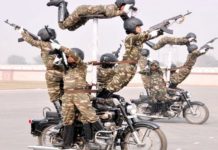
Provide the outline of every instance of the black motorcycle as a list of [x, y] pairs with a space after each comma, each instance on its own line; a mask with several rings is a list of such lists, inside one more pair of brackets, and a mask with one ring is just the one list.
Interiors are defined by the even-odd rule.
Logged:
[[182, 89], [176, 88], [178, 89], [172, 89], [168, 91], [168, 94], [173, 98], [166, 102], [161, 101], [153, 102], [145, 95], [141, 95], [140, 94], [139, 99], [133, 100], [131, 100], [131, 102], [137, 105], [137, 114], [139, 119], [142, 120], [151, 120], [167, 118], [169, 119], [173, 118], [178, 117], [181, 115], [185, 118], [188, 123], [195, 124], [202, 124], [206, 122], [208, 120], [209, 116], [209, 111], [207, 107], [204, 103], [197, 101], [191, 101], [189, 92]]
[[[117, 149], [126, 150], [131, 150], [135, 149], [140, 150], [167, 150], [167, 140], [164, 134], [161, 130], [159, 126], [151, 122], [146, 121], [140, 122], [136, 121], [137, 117], [135, 116], [137, 109], [135, 105], [130, 103], [127, 103], [124, 98], [114, 94], [114, 97], [110, 99], [106, 99], [96, 98], [93, 100], [93, 104], [99, 117], [103, 123], [106, 130], [98, 131], [94, 133], [94, 143], [98, 146], [97, 150], [113, 150]], [[47, 112], [44, 119], [40, 120], [32, 120], [31, 125], [31, 134], [38, 137], [39, 145], [41, 146], [31, 146], [28, 147], [37, 150], [58, 149], [53, 147], [53, 145], [62, 141], [63, 133], [63, 129], [55, 129], [56, 125], [60, 122], [58, 116], [56, 112]], [[73, 149], [80, 150], [87, 149], [87, 143], [85, 143], [82, 123], [77, 119], [75, 125], [75, 132], [74, 145]]]

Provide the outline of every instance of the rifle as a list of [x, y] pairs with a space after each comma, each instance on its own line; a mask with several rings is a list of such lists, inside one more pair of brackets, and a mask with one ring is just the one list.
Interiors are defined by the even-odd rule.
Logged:
[[120, 51], [122, 47], [122, 44], [120, 44], [119, 49], [118, 47], [117, 51], [113, 52], [113, 53], [118, 59]]
[[216, 37], [214, 38], [213, 39], [209, 41], [200, 48], [199, 50], [206, 49], [206, 50], [211, 49], [213, 49], [213, 47], [208, 44], [215, 42], [214, 41], [218, 39], [218, 37]]
[[[17, 30], [21, 28], [22, 27], [13, 23], [10, 23], [8, 19], [4, 21], [5, 23], [13, 27], [14, 27], [15, 30]], [[35, 40], [39, 40], [38, 36], [37, 36], [25, 29], [22, 29], [27, 33]], [[25, 40], [23, 38], [19, 38], [18, 41], [18, 42], [22, 42]]]
[[[149, 28], [148, 32], [151, 32], [157, 30], [162, 30], [162, 31], [167, 33], [169, 34], [173, 34], [173, 30], [167, 28], [169, 27], [169, 26], [180, 19], [183, 19], [181, 20], [177, 23], [182, 23], [184, 20], [185, 16], [190, 15], [192, 12], [187, 11], [187, 13], [183, 15], [178, 15], [174, 17], [172, 17], [163, 21], [162, 22], [155, 25]], [[170, 22], [170, 21], [174, 21], [175, 22]]]

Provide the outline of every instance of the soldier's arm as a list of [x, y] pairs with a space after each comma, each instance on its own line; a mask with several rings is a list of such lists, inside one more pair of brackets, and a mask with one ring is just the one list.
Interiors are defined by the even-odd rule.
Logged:
[[189, 44], [189, 40], [187, 38], [183, 37], [172, 37], [164, 36], [166, 37], [162, 37], [156, 44], [151, 42], [150, 41], [146, 42], [152, 49], [157, 50], [163, 47], [168, 44], [171, 45], [185, 45]]
[[106, 17], [112, 18], [113, 17], [120, 16], [125, 14], [123, 11], [119, 10], [119, 8], [114, 4], [110, 4], [112, 5], [108, 5], [104, 6], [105, 12]]
[[63, 46], [62, 47], [61, 45], [60, 50], [66, 54], [66, 56], [70, 57], [74, 57], [72, 58], [74, 59], [76, 63], [82, 63], [82, 59], [81, 61], [80, 57], [76, 56], [74, 52], [69, 48], [67, 48]]
[[47, 51], [51, 50], [51, 46], [49, 42], [44, 42], [40, 40], [36, 40], [31, 37], [33, 36], [31, 36], [26, 32], [22, 32], [21, 34], [24, 40], [31, 45], [35, 47], [37, 47], [41, 49], [42, 50], [49, 50]]
[[143, 33], [135, 34], [131, 34], [128, 36], [127, 36], [126, 40], [129, 44], [130, 42], [130, 45], [133, 45], [137, 43], [138, 42], [139, 42], [143, 43], [151, 38], [151, 35], [147, 32], [141, 32]]

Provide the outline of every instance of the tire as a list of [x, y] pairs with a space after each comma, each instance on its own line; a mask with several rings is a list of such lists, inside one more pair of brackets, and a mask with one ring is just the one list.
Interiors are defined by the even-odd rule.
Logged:
[[204, 105], [196, 103], [192, 103], [191, 105], [195, 114], [193, 114], [190, 108], [191, 107], [187, 107], [184, 111], [184, 116], [187, 122], [191, 124], [202, 124], [206, 122], [208, 120], [209, 116], [209, 111], [206, 105]]
[[[137, 106], [137, 113], [144, 114], [146, 114], [146, 111], [149, 116], [150, 114], [149, 115], [150, 110], [145, 106], [149, 104], [143, 103], [145, 104], [141, 104]], [[156, 119], [147, 117], [140, 116], [138, 116], [138, 119], [141, 120], [148, 121], [152, 121]]]
[[57, 125], [51, 125], [49, 126], [43, 130], [40, 136], [38, 136], [38, 144], [41, 146], [53, 146], [53, 144], [61, 142], [56, 140], [58, 139], [53, 137], [57, 136], [55, 135], [57, 134], [53, 134], [51, 133], [56, 133], [59, 131], [53, 128]]
[[135, 127], [136, 130], [139, 135], [140, 140], [142, 140], [143, 137], [143, 139], [142, 143], [145, 145], [141, 146], [138, 146], [135, 141], [133, 137], [133, 135], [130, 131], [126, 134], [125, 139], [124, 150], [167, 150], [167, 140], [164, 133], [162, 132], [160, 128], [156, 129], [151, 129], [146, 127], [142, 125]]

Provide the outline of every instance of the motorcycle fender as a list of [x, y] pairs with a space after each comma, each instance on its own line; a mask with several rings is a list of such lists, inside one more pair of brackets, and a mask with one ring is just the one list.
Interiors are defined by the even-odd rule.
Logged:
[[160, 126], [152, 122], [148, 121], [139, 121], [141, 122], [137, 122], [132, 126], [137, 127], [146, 127], [150, 129], [156, 129], [160, 128]]
[[[206, 105], [204, 103], [197, 101], [192, 101], [194, 102], [190, 102], [190, 105], [198, 104], [198, 105], [202, 106]], [[189, 105], [188, 104], [184, 107], [183, 111], [183, 117], [185, 117], [185, 113], [184, 112], [185, 112], [188, 107], [189, 109]]]

